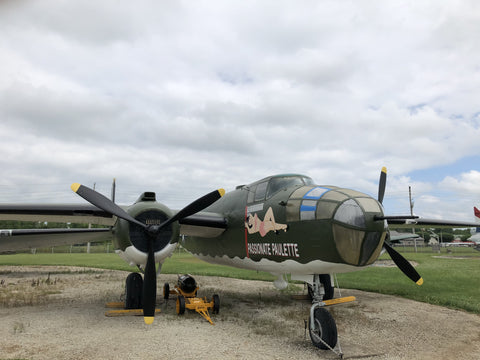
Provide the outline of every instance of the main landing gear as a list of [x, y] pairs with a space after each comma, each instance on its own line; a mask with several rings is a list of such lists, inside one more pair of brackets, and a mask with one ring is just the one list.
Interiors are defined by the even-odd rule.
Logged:
[[124, 306], [126, 310], [133, 309], [141, 309], [143, 306], [143, 301], [142, 297], [143, 293], [143, 279], [140, 273], [131, 273], [126, 277], [125, 296], [125, 302]]
[[[106, 307], [112, 309], [107, 311], [105, 315], [110, 317], [113, 316], [125, 316], [132, 315], [139, 316], [143, 314], [143, 283], [144, 283], [142, 275], [139, 273], [131, 273], [126, 277], [125, 287], [124, 302], [110, 302], [106, 304]], [[160, 309], [156, 309], [155, 312], [156, 313], [160, 312]]]

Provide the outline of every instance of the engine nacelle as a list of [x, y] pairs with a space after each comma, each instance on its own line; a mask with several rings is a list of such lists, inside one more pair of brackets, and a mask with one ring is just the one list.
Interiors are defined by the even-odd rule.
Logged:
[[[123, 259], [133, 266], [137, 265], [145, 267], [147, 259], [149, 235], [145, 229], [138, 225], [130, 223], [122, 219], [118, 219], [113, 230], [114, 234], [114, 240], [116, 251]], [[173, 212], [166, 206], [155, 201], [155, 193], [148, 192], [142, 194], [136, 202], [126, 210], [134, 218], [147, 225], [159, 225], [173, 216]], [[161, 263], [172, 254], [178, 244], [179, 236], [179, 226], [177, 221], [163, 228], [154, 240], [155, 262]]]

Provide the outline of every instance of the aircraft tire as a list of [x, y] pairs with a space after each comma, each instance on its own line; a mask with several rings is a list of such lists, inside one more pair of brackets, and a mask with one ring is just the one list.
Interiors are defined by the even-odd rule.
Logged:
[[138, 273], [131, 273], [126, 277], [125, 298], [125, 309], [139, 309], [143, 307], [142, 295], [143, 287], [143, 281], [142, 276]]
[[311, 330], [310, 325], [311, 320], [309, 318], [309, 331], [311, 340], [314, 346], [320, 349], [325, 350], [330, 349], [319, 339], [321, 339], [333, 349], [337, 343], [337, 328], [334, 320], [330, 313], [324, 308], [319, 307], [314, 310], [314, 314], [315, 330], [313, 331]]
[[220, 303], [219, 295], [215, 294], [213, 296], [213, 312], [214, 314], [218, 314], [219, 313]]
[[185, 300], [184, 296], [180, 295], [177, 297], [176, 306], [176, 311], [178, 315], [183, 315], [185, 312]]
[[167, 300], [169, 299], [170, 292], [170, 288], [169, 283], [164, 283], [163, 292], [164, 299]]
[[328, 300], [333, 299], [334, 295], [334, 288], [331, 284], [330, 274], [321, 274], [320, 277], [320, 281], [323, 285], [324, 286], [325, 294], [323, 300]]
[[[324, 300], [328, 300], [333, 299], [334, 295], [334, 287], [331, 285], [330, 276], [329, 274], [321, 274], [320, 277], [320, 282], [323, 284], [325, 293], [323, 299]], [[308, 284], [307, 283], [308, 293], [309, 296], [312, 301], [314, 297], [313, 294], [313, 290], [312, 285]]]

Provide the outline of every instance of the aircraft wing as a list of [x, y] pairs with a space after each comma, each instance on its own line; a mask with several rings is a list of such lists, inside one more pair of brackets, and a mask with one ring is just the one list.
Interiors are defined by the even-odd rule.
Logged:
[[402, 240], [410, 239], [419, 238], [419, 236], [418, 234], [410, 233], [399, 233], [395, 231], [391, 230], [393, 231], [390, 231], [390, 242], [398, 242]]
[[[56, 229], [52, 228], [50, 229], [22, 229], [0, 230], [0, 252], [5, 252], [16, 251], [53, 246], [79, 244], [98, 241], [103, 241], [110, 240], [112, 237], [110, 228], [76, 228]], [[82, 205], [84, 204], [65, 205], [55, 204], [0, 204], [0, 220], [31, 221], [92, 224], [112, 226], [116, 219], [110, 214], [90, 204]]]
[[394, 228], [408, 228], [415, 227], [448, 228], [458, 228], [477, 227], [479, 223], [464, 221], [447, 220], [431, 219], [424, 218], [398, 217], [389, 217], [384, 217], [387, 221], [389, 225], [395, 225]]
[[61, 229], [53, 228], [51, 229], [22, 229], [0, 230], [0, 253], [5, 252], [12, 252], [52, 246], [83, 244], [90, 242], [104, 241], [111, 240], [112, 234], [110, 228], [95, 228], [93, 229], [83, 228]]
[[220, 235], [226, 230], [227, 226], [227, 220], [222, 214], [202, 212], [179, 220], [180, 226], [180, 234], [188, 236], [195, 236], [207, 238], [211, 238], [216, 237]]
[[113, 226], [116, 220], [112, 215], [90, 204], [0, 204], [0, 220], [35, 221], [44, 221], [68, 223], [73, 223], [96, 224], [100, 225]]

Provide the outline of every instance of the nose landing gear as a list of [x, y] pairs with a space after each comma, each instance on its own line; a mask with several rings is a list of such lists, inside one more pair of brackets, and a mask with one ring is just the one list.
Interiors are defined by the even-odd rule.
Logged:
[[309, 317], [308, 325], [310, 337], [313, 345], [322, 350], [330, 350], [337, 354], [340, 358], [344, 357], [338, 342], [338, 335], [335, 321], [329, 311], [324, 307], [331, 305], [354, 301], [355, 296], [333, 299], [333, 288], [331, 284], [329, 275], [323, 275], [315, 274], [313, 277], [313, 284], [308, 284], [309, 295], [312, 299], [312, 304]]

